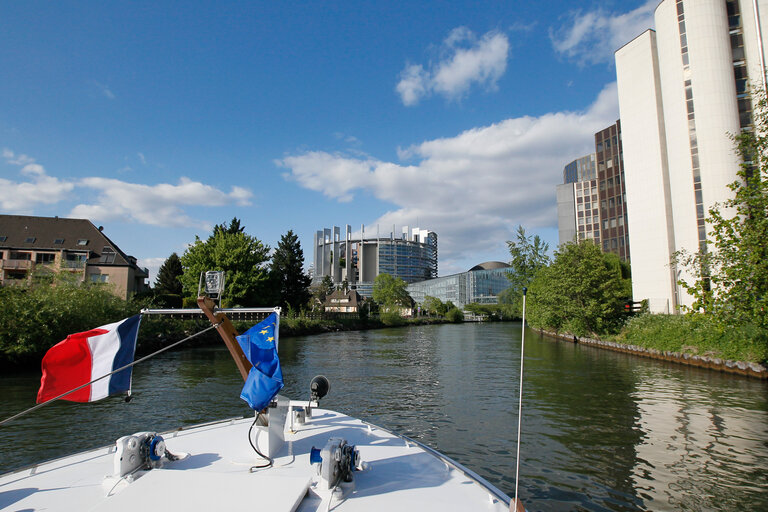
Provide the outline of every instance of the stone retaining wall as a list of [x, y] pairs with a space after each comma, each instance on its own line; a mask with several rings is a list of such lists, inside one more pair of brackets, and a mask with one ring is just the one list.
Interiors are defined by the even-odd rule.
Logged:
[[540, 333], [570, 342], [583, 344], [636, 355], [646, 357], [710, 369], [727, 373], [733, 373], [768, 380], [768, 367], [758, 363], [726, 360], [717, 358], [660, 350], [583, 337], [579, 337], [565, 333], [557, 333], [538, 329]]

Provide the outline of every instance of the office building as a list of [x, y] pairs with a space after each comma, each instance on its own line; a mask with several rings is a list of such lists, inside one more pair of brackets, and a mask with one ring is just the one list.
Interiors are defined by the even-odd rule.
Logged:
[[629, 261], [628, 232], [626, 225], [625, 191], [624, 185], [620, 122], [616, 123], [595, 134], [595, 153], [582, 157], [566, 165], [563, 171], [563, 183], [556, 187], [558, 211], [559, 244], [583, 240], [591, 240], [605, 252], [616, 253], [622, 261]]
[[313, 283], [318, 283], [326, 276], [330, 276], [336, 287], [346, 281], [350, 290], [354, 290], [364, 297], [371, 297], [375, 278], [380, 274], [385, 273], [409, 283], [437, 277], [438, 265], [437, 234], [426, 229], [403, 227], [401, 233], [396, 235], [394, 226], [388, 236], [379, 236], [378, 229], [375, 235], [366, 233], [365, 227], [361, 225], [360, 237], [353, 237], [351, 227], [347, 224], [343, 238], [339, 227], [327, 228], [316, 232], [314, 239], [314, 276]]
[[600, 230], [599, 241], [594, 237], [597, 244], [602, 246], [603, 253], [616, 253], [622, 261], [630, 261], [629, 244], [629, 234], [626, 221], [626, 195], [622, 148], [621, 122], [616, 120], [616, 123], [595, 134], [595, 142], [597, 169], [597, 174], [600, 205]]
[[511, 267], [505, 263], [492, 261], [477, 265], [465, 272], [409, 284], [406, 289], [416, 304], [422, 305], [426, 296], [436, 297], [445, 303], [449, 301], [461, 309], [469, 303], [490, 304], [498, 304], [498, 294], [510, 287], [508, 276], [512, 271]]
[[760, 23], [760, 15], [766, 17], [768, 0], [663, 0], [655, 10], [655, 30], [648, 30], [615, 53], [623, 146], [628, 226], [631, 242], [633, 296], [635, 300], [647, 299], [652, 312], [677, 312], [680, 305], [692, 305], [692, 299], [677, 285], [678, 277], [692, 283], [693, 277], [671, 262], [676, 251], [708, 250], [706, 218], [710, 207], [729, 198], [731, 193], [727, 186], [736, 179], [740, 163], [731, 136], [752, 126], [752, 103], [750, 87], [765, 90], [764, 46], [766, 42]]
[[600, 245], [600, 220], [598, 206], [598, 189], [596, 163], [596, 157], [594, 153], [575, 160], [564, 167], [563, 174], [563, 184], [558, 185], [556, 189], [557, 196], [558, 214], [559, 244], [592, 238], [596, 244]]

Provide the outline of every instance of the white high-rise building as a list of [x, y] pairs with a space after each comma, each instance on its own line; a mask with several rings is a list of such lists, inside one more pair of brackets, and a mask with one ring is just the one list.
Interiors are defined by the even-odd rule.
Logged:
[[740, 162], [731, 136], [752, 125], [752, 90], [765, 90], [765, 65], [764, 46], [768, 43], [760, 26], [760, 15], [768, 15], [768, 0], [662, 0], [655, 11], [655, 30], [647, 31], [617, 51], [616, 58], [632, 269], [633, 295], [635, 300], [647, 299], [652, 312], [675, 312], [680, 304], [691, 305], [692, 299], [676, 284], [679, 277], [691, 282], [691, 277], [671, 263], [672, 254], [683, 249], [692, 253], [706, 246], [707, 227], [705, 223], [709, 207], [730, 197], [728, 184], [736, 180]]

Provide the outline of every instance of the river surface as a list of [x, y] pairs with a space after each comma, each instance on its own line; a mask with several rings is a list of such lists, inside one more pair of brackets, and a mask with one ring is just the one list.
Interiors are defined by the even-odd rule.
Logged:
[[[768, 383], [559, 341], [526, 330], [520, 495], [528, 511], [716, 510], [768, 510]], [[307, 398], [309, 380], [318, 373], [328, 376], [332, 390], [321, 405], [399, 432], [432, 446], [473, 470], [510, 495], [514, 495], [521, 324], [517, 323], [430, 326], [338, 333], [282, 339], [279, 350], [286, 382], [283, 393], [293, 398]], [[238, 396], [243, 382], [224, 346], [167, 352], [135, 367], [133, 382], [134, 399], [128, 404], [116, 396], [91, 404], [55, 403], [0, 428], [0, 473], [29, 464], [113, 442], [119, 436], [143, 430], [157, 431], [251, 413]], [[33, 405], [40, 374], [0, 376], [0, 420]]]

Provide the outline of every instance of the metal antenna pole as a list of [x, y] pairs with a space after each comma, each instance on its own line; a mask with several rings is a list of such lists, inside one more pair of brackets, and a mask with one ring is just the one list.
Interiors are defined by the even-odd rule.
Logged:
[[516, 465], [515, 488], [514, 507], [512, 512], [517, 512], [518, 502], [518, 487], [519, 477], [520, 455], [521, 422], [522, 418], [522, 403], [523, 395], [522, 391], [523, 383], [524, 353], [525, 327], [526, 298], [527, 288], [523, 286], [523, 301], [522, 328], [520, 362], [519, 404], [518, 413], [517, 446]]

